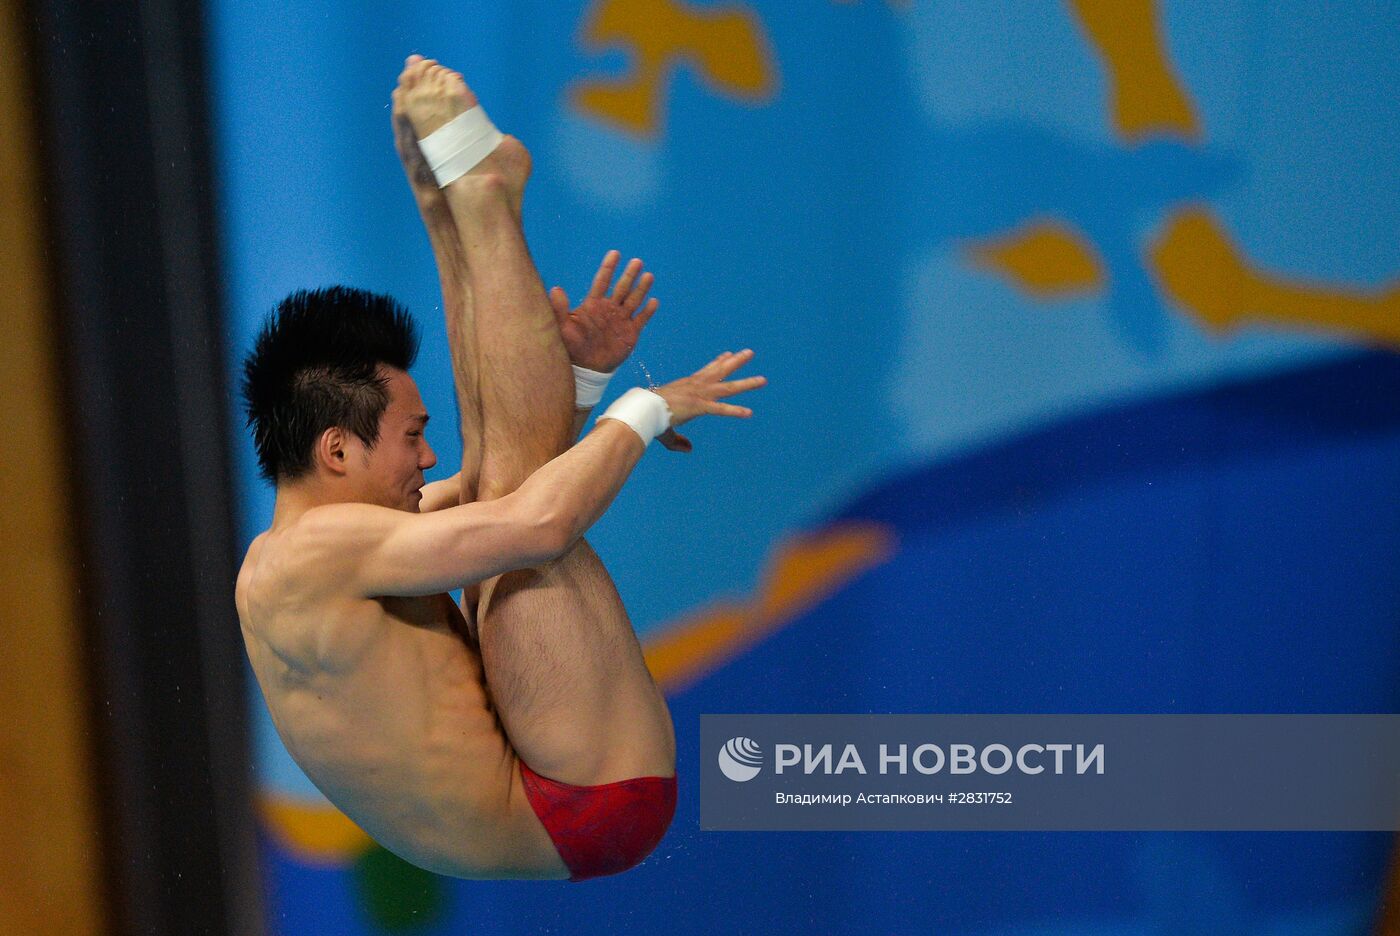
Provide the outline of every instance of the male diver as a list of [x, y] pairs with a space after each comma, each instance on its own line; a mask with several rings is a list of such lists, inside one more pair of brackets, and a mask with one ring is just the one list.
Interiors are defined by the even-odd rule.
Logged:
[[[392, 299], [342, 287], [293, 294], [270, 316], [245, 364], [244, 391], [261, 470], [278, 488], [271, 527], [251, 542], [235, 594], [247, 650], [278, 732], [297, 763], [334, 804], [391, 851], [428, 870], [461, 877], [588, 878], [630, 869], [656, 847], [669, 823], [677, 800], [672, 722], [612, 582], [582, 535], [604, 512], [653, 438], [689, 449], [672, 428], [704, 414], [748, 417], [752, 411], [720, 400], [763, 385], [763, 377], [730, 379], [753, 353], [724, 353], [691, 375], [650, 391], [633, 388], [616, 401], [576, 445], [578, 410], [596, 401], [603, 371], [621, 362], [656, 303], [641, 304], [651, 281], [635, 260], [608, 294], [617, 259], [609, 253], [584, 303], [572, 313], [562, 292], [546, 295], [526, 248], [519, 216], [531, 158], [519, 141], [495, 131], [459, 74], [411, 56], [393, 93], [396, 140], [438, 262], [461, 421], [464, 463], [458, 476], [425, 487], [423, 473], [437, 462], [422, 433], [428, 416], [409, 370], [418, 350], [414, 323]], [[460, 610], [446, 592], [464, 589]]]

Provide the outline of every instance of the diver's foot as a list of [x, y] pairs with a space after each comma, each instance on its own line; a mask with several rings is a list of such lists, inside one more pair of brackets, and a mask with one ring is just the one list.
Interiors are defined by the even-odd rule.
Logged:
[[[415, 55], [407, 60], [394, 96], [396, 112], [401, 112], [412, 127], [416, 140], [421, 140], [469, 109], [480, 104], [460, 73], [444, 67], [434, 60]], [[461, 178], [497, 177], [504, 185], [518, 210], [532, 168], [530, 153], [518, 139], [506, 135], [492, 152]]]

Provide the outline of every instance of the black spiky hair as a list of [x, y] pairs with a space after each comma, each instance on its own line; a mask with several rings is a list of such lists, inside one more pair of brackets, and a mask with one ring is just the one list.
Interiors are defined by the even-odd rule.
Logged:
[[407, 371], [416, 359], [420, 338], [411, 314], [391, 297], [343, 286], [293, 292], [268, 316], [243, 366], [242, 395], [263, 478], [275, 483], [298, 478], [311, 470], [314, 443], [325, 429], [336, 426], [347, 429], [371, 447], [378, 441], [380, 419], [388, 403], [387, 383], [379, 370], [381, 365]]

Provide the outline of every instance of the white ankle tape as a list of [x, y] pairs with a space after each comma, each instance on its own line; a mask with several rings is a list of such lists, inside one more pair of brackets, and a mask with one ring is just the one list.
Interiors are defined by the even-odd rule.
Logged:
[[608, 383], [615, 372], [604, 373], [592, 370], [575, 365], [571, 365], [575, 377], [576, 408], [582, 409], [594, 407], [601, 399]]
[[468, 172], [494, 151], [504, 138], [487, 116], [483, 108], [476, 106], [462, 113], [418, 142], [419, 148], [433, 173], [441, 189]]
[[625, 423], [639, 435], [645, 445], [670, 427], [672, 414], [664, 398], [654, 392], [640, 388], [632, 388], [611, 404], [599, 419], [614, 419]]

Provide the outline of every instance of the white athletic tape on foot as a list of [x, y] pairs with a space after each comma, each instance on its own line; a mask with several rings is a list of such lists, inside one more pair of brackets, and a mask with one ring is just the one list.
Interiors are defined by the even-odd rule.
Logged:
[[672, 414], [666, 401], [658, 394], [642, 388], [632, 388], [612, 403], [602, 415], [599, 420], [614, 419], [623, 422], [635, 431], [646, 446], [654, 438], [667, 430], [671, 425]]
[[576, 408], [582, 409], [594, 407], [601, 399], [614, 372], [605, 373], [592, 370], [575, 365], [571, 365], [575, 377]]
[[462, 113], [418, 142], [421, 151], [441, 188], [467, 173], [494, 151], [504, 138], [491, 121], [482, 107], [476, 106]]

